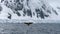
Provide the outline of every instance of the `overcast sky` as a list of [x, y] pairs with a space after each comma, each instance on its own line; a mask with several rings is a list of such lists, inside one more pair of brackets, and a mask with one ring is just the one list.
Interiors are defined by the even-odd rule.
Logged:
[[49, 3], [54, 6], [60, 6], [60, 0], [48, 0]]

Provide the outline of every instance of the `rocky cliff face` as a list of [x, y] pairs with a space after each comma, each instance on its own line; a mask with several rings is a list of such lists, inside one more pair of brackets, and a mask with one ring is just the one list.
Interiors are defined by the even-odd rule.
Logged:
[[[1, 4], [2, 2], [6, 7], [11, 9], [14, 14], [18, 14], [16, 15], [20, 17], [21, 16], [26, 17], [24, 16], [28, 16], [32, 18], [33, 17], [42, 18], [40, 19], [45, 19], [45, 17], [49, 17], [51, 15], [49, 14], [55, 13], [57, 16], [58, 14], [54, 8], [50, 6], [46, 0], [1, 0]], [[7, 14], [10, 16], [6, 16], [10, 19], [11, 19], [12, 14], [10, 13]], [[2, 10], [0, 6], [0, 12]]]

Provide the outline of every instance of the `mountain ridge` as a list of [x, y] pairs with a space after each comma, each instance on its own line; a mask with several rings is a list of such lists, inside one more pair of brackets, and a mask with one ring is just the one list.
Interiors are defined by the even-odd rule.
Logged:
[[[18, 0], [12, 1], [14, 0], [2, 0], [1, 3], [2, 3], [8, 8], [12, 10], [13, 14], [17, 14], [18, 17], [22, 16], [25, 17], [25, 16], [34, 17], [38, 18], [45, 19], [45, 17], [50, 17], [50, 14], [55, 13], [57, 16], [58, 14], [55, 9], [48, 4], [45, 3], [49, 3], [44, 0], [23, 0], [21, 3], [21, 0], [20, 1]], [[12, 14], [8, 12], [8, 15], [10, 16], [6, 16], [10, 19], [12, 18]]]

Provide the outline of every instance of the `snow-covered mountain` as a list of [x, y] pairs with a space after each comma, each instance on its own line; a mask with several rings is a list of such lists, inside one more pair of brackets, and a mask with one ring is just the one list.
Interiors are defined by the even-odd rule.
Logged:
[[[0, 17], [1, 15], [0, 19], [1, 17], [2, 19], [6, 18], [9, 19], [21, 19], [25, 18], [25, 19], [27, 18], [32, 19], [30, 18], [34, 19], [38, 18], [39, 19], [44, 19], [49, 18], [49, 17], [54, 15], [58, 16], [58, 13], [56, 9], [49, 4], [47, 0], [1, 0], [0, 3]], [[3, 18], [2, 17], [3, 17], [5, 17]]]

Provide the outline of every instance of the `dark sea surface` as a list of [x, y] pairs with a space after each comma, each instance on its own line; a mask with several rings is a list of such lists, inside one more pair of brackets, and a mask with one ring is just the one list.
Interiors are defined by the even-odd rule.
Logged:
[[0, 23], [0, 34], [60, 34], [60, 23], [35, 23], [34, 25], [34, 23], [30, 25], [29, 26], [23, 23]]

